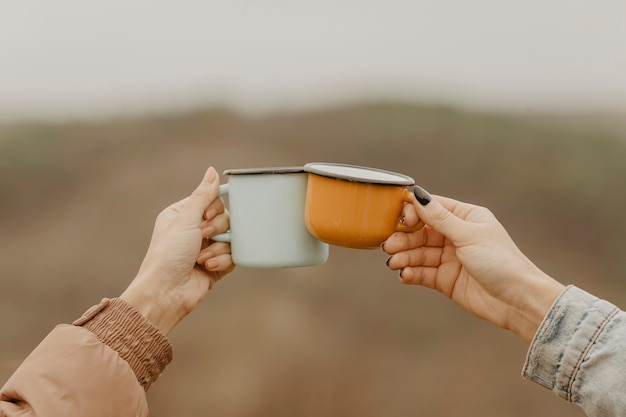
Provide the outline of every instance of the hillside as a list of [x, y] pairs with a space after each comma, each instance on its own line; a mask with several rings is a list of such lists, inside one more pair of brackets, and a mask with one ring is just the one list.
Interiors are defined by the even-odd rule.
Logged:
[[[344, 162], [404, 172], [432, 192], [491, 207], [529, 258], [564, 283], [572, 283], [626, 307], [626, 193], [626, 131], [620, 123], [604, 126], [572, 117], [537, 117], [475, 113], [399, 103], [376, 103], [299, 113], [286, 113], [254, 118], [215, 108], [191, 113], [89, 123], [46, 124], [36, 123], [0, 126], [0, 314], [4, 318], [0, 335], [0, 385], [54, 324], [71, 321], [102, 298], [118, 295], [132, 279], [147, 247], [154, 219], [161, 209], [191, 192], [209, 164], [221, 171], [232, 168], [297, 165], [312, 161]], [[533, 416], [580, 415], [584, 413], [519, 377], [527, 347], [513, 336], [469, 316], [439, 295], [421, 288], [402, 286], [385, 266], [383, 252], [331, 248], [329, 263], [317, 267], [275, 270], [238, 269], [216, 287], [199, 308], [172, 335], [176, 359], [148, 393], [152, 416], [300, 416], [315, 415], [348, 417], [429, 415]]]

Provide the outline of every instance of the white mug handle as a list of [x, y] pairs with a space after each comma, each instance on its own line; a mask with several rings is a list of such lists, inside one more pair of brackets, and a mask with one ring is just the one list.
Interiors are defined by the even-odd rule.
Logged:
[[[222, 242], [231, 243], [231, 235], [230, 231], [228, 231], [211, 237], [211, 240], [219, 242]], [[227, 183], [219, 186], [219, 191], [218, 196], [222, 196], [229, 193], [229, 184]]]
[[228, 193], [229, 191], [229, 184], [227, 183], [219, 186], [219, 191], [218, 196], [223, 196], [223, 195]]

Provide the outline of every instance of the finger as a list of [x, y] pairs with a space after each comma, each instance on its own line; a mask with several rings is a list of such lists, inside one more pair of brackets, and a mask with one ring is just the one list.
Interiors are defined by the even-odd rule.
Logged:
[[423, 222], [454, 241], [465, 237], [469, 224], [454, 214], [453, 211], [458, 211], [465, 204], [451, 199], [437, 197], [433, 198], [429, 193], [419, 186], [415, 186], [414, 193], [417, 201], [413, 203], [418, 215]]
[[391, 255], [403, 251], [423, 246], [442, 247], [445, 241], [445, 237], [440, 233], [428, 226], [426, 226], [419, 230], [414, 232], [397, 232], [390, 236], [383, 244], [382, 248], [386, 253]]
[[205, 211], [203, 216], [205, 220], [209, 221], [219, 214], [223, 213], [225, 210], [224, 202], [222, 198], [217, 198], [212, 201]]
[[441, 257], [443, 252], [442, 248], [428, 247], [422, 247], [397, 253], [388, 258], [387, 265], [391, 270], [397, 270], [409, 267], [418, 267], [422, 266], [429, 267], [438, 267], [441, 263]]
[[427, 267], [406, 267], [400, 271], [399, 278], [402, 283], [412, 285], [420, 285], [431, 289], [435, 289], [437, 280], [437, 276], [438, 272], [437, 268]]
[[423, 228], [415, 232], [397, 232], [393, 234], [382, 244], [382, 248], [387, 254], [392, 255], [399, 252], [422, 246], [425, 241], [424, 235], [426, 232]]
[[204, 264], [208, 260], [213, 257], [231, 253], [231, 249], [230, 244], [222, 242], [211, 242], [207, 247], [200, 251], [199, 255], [197, 259], [197, 263]]
[[[451, 212], [457, 217], [463, 220], [471, 222], [473, 217], [476, 217], [477, 211], [484, 215], [484, 212], [489, 212], [486, 208], [472, 204], [468, 203], [461, 202], [457, 200], [451, 198], [440, 196], [432, 196], [440, 202], [442, 206]], [[479, 219], [473, 219], [475, 221]]]
[[234, 265], [232, 261], [232, 257], [229, 253], [213, 257], [204, 262], [204, 266], [207, 271], [216, 272], [229, 272], [234, 269]]
[[414, 205], [409, 203], [405, 203], [403, 208], [402, 217], [402, 223], [406, 226], [410, 228], [416, 226], [419, 222], [419, 217], [415, 209]]
[[235, 266], [232, 262], [232, 258], [230, 258], [223, 267], [217, 267], [220, 269], [210, 269], [205, 266], [202, 267], [208, 273], [209, 283], [209, 290], [211, 290], [218, 281], [219, 281], [226, 275], [234, 270]]
[[217, 234], [225, 232], [229, 230], [230, 225], [229, 220], [230, 222], [229, 212], [225, 212], [218, 215], [210, 221], [204, 222], [201, 226], [202, 236], [205, 238], [214, 236]]
[[181, 210], [178, 220], [190, 226], [195, 226], [201, 224], [204, 212], [216, 198], [218, 196], [219, 188], [219, 178], [214, 168], [210, 167], [206, 172], [201, 183], [199, 185], [192, 193], [187, 200]]

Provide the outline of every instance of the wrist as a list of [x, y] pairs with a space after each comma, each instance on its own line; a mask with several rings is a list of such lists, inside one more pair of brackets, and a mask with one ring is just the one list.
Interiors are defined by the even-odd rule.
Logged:
[[130, 304], [144, 317], [163, 332], [167, 336], [173, 329], [186, 315], [179, 303], [176, 302], [175, 297], [171, 294], [160, 294], [144, 290], [140, 284], [133, 283], [129, 288], [125, 290], [119, 298]]
[[524, 290], [511, 306], [511, 313], [509, 319], [508, 328], [529, 344], [531, 343], [540, 325], [556, 300], [565, 289], [565, 286], [544, 273], [539, 271], [537, 276], [533, 276], [528, 283], [524, 286]]

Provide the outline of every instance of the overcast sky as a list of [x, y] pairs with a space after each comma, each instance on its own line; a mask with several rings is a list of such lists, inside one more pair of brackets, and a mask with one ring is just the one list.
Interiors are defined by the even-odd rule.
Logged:
[[358, 98], [399, 98], [501, 109], [626, 109], [626, 1], [622, 0], [412, 0], [230, 0], [216, 1], [58, 0], [52, 1], [0, 0], [0, 119], [28, 115], [60, 116], [175, 108], [200, 103], [222, 103], [251, 111], [308, 106]]

